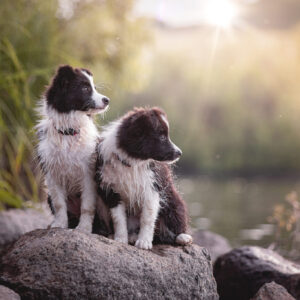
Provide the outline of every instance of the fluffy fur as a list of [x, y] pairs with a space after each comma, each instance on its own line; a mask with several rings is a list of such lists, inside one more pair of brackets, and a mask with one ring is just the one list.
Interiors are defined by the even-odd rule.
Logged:
[[165, 114], [159, 107], [151, 109], [136, 109], [117, 121], [110, 124], [101, 135], [101, 141], [97, 148], [96, 181], [99, 195], [110, 209], [113, 223], [115, 240], [126, 243], [130, 242], [143, 249], [151, 249], [153, 241], [157, 243], [182, 244], [192, 243], [191, 235], [186, 234], [188, 221], [186, 207], [184, 202], [176, 190], [173, 182], [172, 173], [169, 165], [181, 157], [181, 150], [169, 139], [169, 125]]
[[68, 228], [68, 215], [67, 217], [68, 206], [72, 206], [68, 200], [73, 199], [77, 205], [81, 203], [79, 223], [77, 227], [80, 231], [88, 232], [92, 232], [92, 223], [95, 215], [96, 197], [96, 190], [93, 178], [94, 177], [95, 151], [98, 137], [98, 131], [92, 119], [92, 115], [103, 112], [107, 109], [109, 100], [108, 98], [98, 93], [94, 87], [92, 73], [85, 69], [75, 69], [69, 66], [62, 66], [58, 70], [46, 92], [40, 108], [41, 119], [36, 127], [39, 141], [37, 148], [39, 162], [45, 176], [45, 181], [48, 188], [49, 198], [52, 208], [55, 213], [55, 219], [50, 227], [57, 227]]

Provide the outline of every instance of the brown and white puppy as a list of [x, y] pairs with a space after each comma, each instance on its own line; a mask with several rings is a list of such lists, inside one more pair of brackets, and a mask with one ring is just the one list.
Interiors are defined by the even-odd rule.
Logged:
[[80, 218], [77, 228], [82, 231], [87, 232], [92, 232], [92, 223], [95, 215], [96, 199], [96, 188], [94, 182], [95, 151], [98, 137], [98, 131], [92, 119], [92, 115], [104, 112], [108, 107], [109, 99], [97, 92], [94, 86], [92, 74], [88, 70], [76, 68], [67, 65], [59, 68], [50, 85], [47, 89], [40, 110], [41, 119], [36, 126], [39, 141], [37, 148], [39, 162], [44, 174], [47, 187], [52, 208], [55, 213], [55, 219], [50, 227], [57, 227], [68, 228], [68, 218], [67, 213], [69, 204], [67, 199], [78, 199], [76, 205], [81, 203]]
[[192, 242], [192, 237], [186, 233], [188, 222], [186, 205], [176, 190], [173, 181], [170, 164], [178, 160], [183, 152], [169, 139], [169, 126], [166, 115], [161, 109], [157, 108], [146, 109], [140, 108], [133, 110], [117, 121], [110, 124], [103, 132], [97, 150], [98, 154], [96, 170], [96, 181], [99, 195], [110, 209], [114, 228], [114, 239], [123, 243], [134, 242], [137, 247], [144, 249], [151, 249], [153, 242], [158, 243], [179, 244], [184, 245]]

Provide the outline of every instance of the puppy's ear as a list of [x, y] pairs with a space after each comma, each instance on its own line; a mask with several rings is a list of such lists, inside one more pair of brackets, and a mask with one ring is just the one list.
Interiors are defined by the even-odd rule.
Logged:
[[141, 114], [136, 113], [134, 114], [132, 114], [129, 119], [131, 124], [135, 123], [141, 116], [139, 115]]
[[59, 84], [61, 88], [66, 88], [71, 80], [75, 77], [75, 73], [74, 69], [71, 66], [67, 65], [63, 65], [65, 66], [60, 66], [57, 71], [57, 74], [55, 79], [58, 84]]
[[69, 83], [76, 75], [74, 70], [71, 66], [67, 65], [65, 65], [59, 67], [55, 75], [52, 80], [51, 84], [47, 87], [45, 94], [46, 99], [49, 104], [53, 104], [57, 102], [60, 102], [61, 98], [62, 97], [57, 97], [62, 93], [66, 93]]
[[92, 72], [89, 70], [85, 68], [81, 68], [82, 71], [84, 71], [91, 76], [93, 76]]
[[151, 127], [149, 116], [148, 116], [145, 114], [137, 114], [132, 116], [131, 125], [134, 129], [135, 127], [135, 133], [138, 137], [139, 136], [148, 131]]
[[61, 76], [70, 76], [74, 75], [74, 69], [69, 65], [61, 65], [63, 66], [59, 66], [59, 68], [57, 70], [57, 74]]
[[167, 116], [165, 112], [162, 108], [158, 107], [154, 106], [156, 107], [152, 107], [151, 110], [153, 112], [157, 114], [158, 115], [164, 115], [167, 119]]

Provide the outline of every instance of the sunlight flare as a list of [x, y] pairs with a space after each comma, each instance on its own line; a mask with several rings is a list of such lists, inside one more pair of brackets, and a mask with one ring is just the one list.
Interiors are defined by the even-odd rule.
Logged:
[[233, 25], [234, 22], [238, 14], [238, 10], [236, 5], [231, 1], [227, 0], [211, 0], [207, 5], [207, 9], [206, 7], [204, 15], [205, 17], [205, 21], [210, 24], [217, 27], [227, 28]]

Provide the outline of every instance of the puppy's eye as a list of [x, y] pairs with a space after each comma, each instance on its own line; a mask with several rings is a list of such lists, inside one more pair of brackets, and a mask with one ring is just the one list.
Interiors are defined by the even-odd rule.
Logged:
[[160, 141], [166, 141], [167, 137], [165, 135], [161, 135], [160, 137]]
[[82, 89], [83, 92], [89, 92], [90, 91], [90, 87], [88, 86], [83, 86]]

